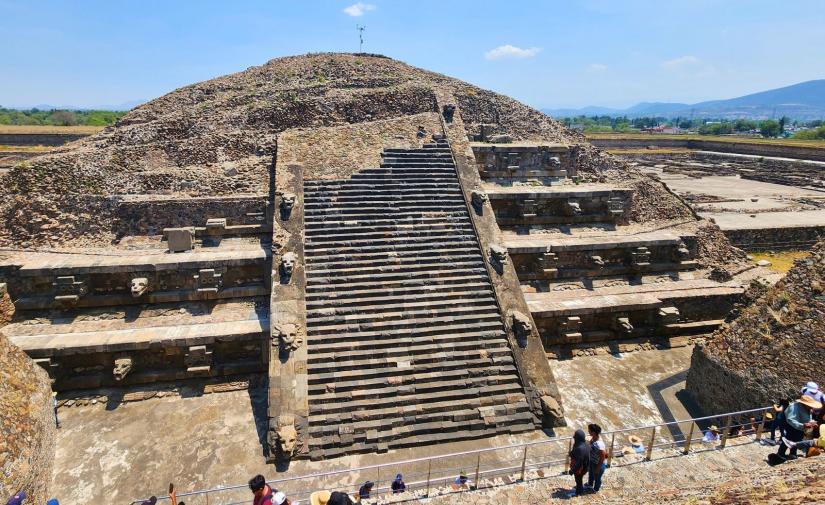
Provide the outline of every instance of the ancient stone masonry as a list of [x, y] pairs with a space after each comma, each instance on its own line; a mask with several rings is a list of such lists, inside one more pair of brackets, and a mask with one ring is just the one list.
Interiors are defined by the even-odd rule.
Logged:
[[656, 230], [629, 223], [626, 213], [636, 197], [631, 187], [581, 181], [566, 174], [576, 172], [574, 159], [564, 145], [522, 143], [512, 145], [477, 143], [471, 144], [479, 174], [484, 178], [483, 189], [499, 224], [504, 231], [501, 244], [507, 251], [520, 280], [530, 311], [548, 351], [565, 354], [571, 348], [591, 342], [640, 338], [664, 338], [705, 334], [717, 327], [744, 288], [735, 283], [722, 284], [705, 278], [699, 271], [699, 238], [690, 228]]
[[781, 398], [792, 398], [798, 395], [800, 387], [809, 381], [825, 382], [821, 364], [825, 358], [825, 259], [825, 242], [820, 242], [812, 251], [810, 256], [797, 261], [787, 275], [764, 295], [742, 311], [738, 317], [718, 330], [709, 340], [706, 346], [695, 348], [687, 380], [687, 389], [700, 405], [709, 412], [736, 411], [755, 405], [768, 405]]
[[270, 341], [267, 346], [269, 385], [267, 451], [268, 459], [283, 463], [295, 458], [306, 458], [309, 454], [309, 427], [307, 326], [305, 294], [306, 284], [306, 273], [303, 242], [305, 211], [303, 167], [297, 163], [277, 167], [276, 187], [277, 191], [273, 239], [272, 288], [270, 306]]
[[306, 289], [308, 359], [310, 456], [315, 459], [332, 457], [351, 452], [385, 451], [394, 448], [531, 430], [536, 422], [522, 390], [512, 353], [456, 175], [448, 143], [440, 142], [413, 149], [386, 148], [381, 168], [363, 169], [347, 180], [305, 182], [307, 284]]
[[[507, 337], [514, 355], [516, 366], [533, 414], [542, 420], [543, 425], [548, 428], [565, 425], [564, 415], [558, 390], [553, 373], [546, 359], [537, 328], [533, 321], [528, 307], [522, 294], [518, 279], [507, 249], [502, 243], [502, 235], [490, 206], [490, 201], [484, 189], [466, 135], [466, 126], [460, 111], [453, 111], [450, 121], [444, 121], [445, 137], [449, 139], [459, 181], [468, 208], [471, 212], [472, 224], [481, 247], [490, 252], [484, 256], [497, 304], [506, 322]], [[526, 154], [524, 163], [540, 163], [544, 160], [552, 164], [554, 170], [559, 168], [554, 161], [549, 161], [552, 157], [545, 152], [537, 159]], [[437, 96], [440, 104], [454, 103], [456, 99], [444, 90], [440, 90]], [[536, 165], [530, 165], [532, 171]]]

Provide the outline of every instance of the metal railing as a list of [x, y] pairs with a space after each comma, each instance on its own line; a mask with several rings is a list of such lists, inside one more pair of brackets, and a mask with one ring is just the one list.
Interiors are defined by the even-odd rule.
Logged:
[[[570, 463], [568, 455], [573, 442], [572, 437], [558, 437], [551, 439], [457, 452], [433, 456], [268, 480], [270, 486], [284, 492], [291, 500], [305, 502], [313, 491], [321, 489], [344, 490], [353, 494], [364, 481], [369, 480], [375, 483], [371, 496], [391, 494], [391, 482], [398, 472], [405, 476], [406, 491], [394, 497], [398, 501], [495, 486], [510, 482], [522, 481], [559, 475], [568, 470]], [[689, 454], [694, 443], [702, 441], [704, 434], [701, 429], [696, 437], [696, 426], [716, 421], [721, 424], [719, 440], [710, 445], [702, 445], [707, 450], [725, 447], [731, 438], [739, 436], [752, 436], [756, 442], [761, 439], [765, 429], [765, 414], [771, 407], [760, 408], [602, 432], [608, 451], [606, 463], [612, 468], [652, 460], [654, 450], [681, 448], [670, 456]], [[187, 505], [205, 504], [224, 505], [245, 504], [251, 502], [251, 494], [246, 484], [177, 493], [178, 500], [184, 498]], [[641, 440], [641, 445], [623, 447], [617, 453], [617, 443], [632, 434]], [[455, 479], [463, 471], [468, 479], [464, 485], [459, 485]], [[158, 501], [169, 500], [170, 496], [159, 496]], [[130, 505], [139, 504], [144, 498], [131, 501]], [[555, 468], [562, 471], [558, 473], [544, 472]], [[615, 460], [620, 457], [627, 463], [620, 464]], [[682, 425], [687, 425], [687, 436], [682, 429]]]

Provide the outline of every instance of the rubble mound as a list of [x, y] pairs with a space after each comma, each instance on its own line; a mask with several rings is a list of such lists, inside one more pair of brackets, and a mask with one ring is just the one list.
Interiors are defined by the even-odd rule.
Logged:
[[[296, 130], [313, 130], [382, 123], [386, 135], [388, 120], [436, 115], [438, 91], [454, 97], [469, 135], [476, 135], [482, 124], [490, 124], [516, 141], [556, 142], [570, 145], [580, 174], [585, 180], [623, 182], [638, 189], [629, 216], [634, 221], [696, 219], [687, 206], [662, 185], [587, 143], [582, 135], [570, 131], [546, 115], [512, 99], [437, 73], [430, 72], [378, 55], [328, 53], [279, 58], [241, 72], [183, 87], [134, 109], [114, 125], [93, 136], [17, 165], [2, 178], [0, 245], [28, 247], [66, 245], [107, 245], [117, 236], [117, 203], [126, 195], [163, 195], [175, 197], [223, 196], [245, 194], [267, 195], [279, 135]], [[354, 167], [377, 156], [374, 148], [367, 157], [355, 144], [346, 146], [338, 160], [350, 157]], [[408, 121], [395, 126], [407, 130]]]
[[743, 311], [736, 319], [720, 327], [704, 347], [695, 348], [687, 382], [688, 389], [705, 409], [711, 412], [733, 411], [769, 404], [781, 398], [792, 398], [798, 395], [800, 387], [809, 381], [825, 382], [825, 376], [821, 364], [825, 359], [825, 242], [820, 242], [812, 250], [810, 256], [796, 261], [794, 266], [783, 279]]

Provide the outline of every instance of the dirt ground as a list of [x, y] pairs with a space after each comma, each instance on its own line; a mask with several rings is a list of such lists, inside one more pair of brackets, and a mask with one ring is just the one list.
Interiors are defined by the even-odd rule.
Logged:
[[[298, 461], [282, 472], [265, 462], [261, 442], [265, 427], [265, 390], [255, 389], [197, 396], [160, 398], [108, 407], [100, 404], [62, 408], [52, 492], [64, 503], [129, 503], [132, 499], [163, 494], [169, 482], [175, 482], [181, 491], [243, 484], [254, 474], [261, 473], [270, 479], [404, 460], [473, 449], [549, 439], [548, 434], [538, 431], [528, 435], [512, 436], [396, 451], [381, 455], [358, 455], [320, 462]], [[599, 422], [606, 429], [644, 425], [690, 416], [680, 393], [690, 358], [690, 347], [658, 351], [644, 351], [621, 355], [606, 355], [551, 362], [559, 382], [570, 428], [557, 430], [557, 435], [569, 434], [572, 429], [588, 422]], [[411, 464], [367, 473], [354, 479], [388, 480], [401, 470], [408, 482], [428, 473], [425, 464]], [[478, 461], [474, 456], [442, 460], [433, 477], [457, 474], [461, 469], [472, 473]], [[278, 487], [289, 490], [308, 486], [335, 488], [348, 486], [352, 477], [344, 475], [317, 482], [285, 483]], [[519, 457], [513, 449], [485, 455], [480, 465], [492, 466], [503, 460], [516, 461]], [[221, 503], [248, 500], [248, 490], [222, 493]], [[564, 444], [555, 444], [546, 451], [556, 457], [566, 451]], [[539, 458], [541, 450], [531, 452], [531, 458]], [[194, 499], [186, 499], [187, 504], [200, 503]]]

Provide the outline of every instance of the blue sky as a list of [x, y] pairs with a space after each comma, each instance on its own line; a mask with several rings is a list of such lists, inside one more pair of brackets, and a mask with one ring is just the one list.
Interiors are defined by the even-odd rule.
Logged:
[[320, 51], [356, 51], [358, 46], [356, 23], [366, 25], [364, 51], [382, 53], [417, 66], [444, 73], [511, 96], [537, 107], [628, 106], [640, 101], [668, 101], [691, 102], [735, 96], [807, 80], [825, 78], [822, 38], [825, 33], [825, 0], [608, 0], [528, 1], [388, 0], [248, 1], [170, 0], [74, 1], [0, 0], [0, 106], [24, 106], [40, 104], [91, 106], [154, 98], [181, 86], [258, 65], [274, 57]]

